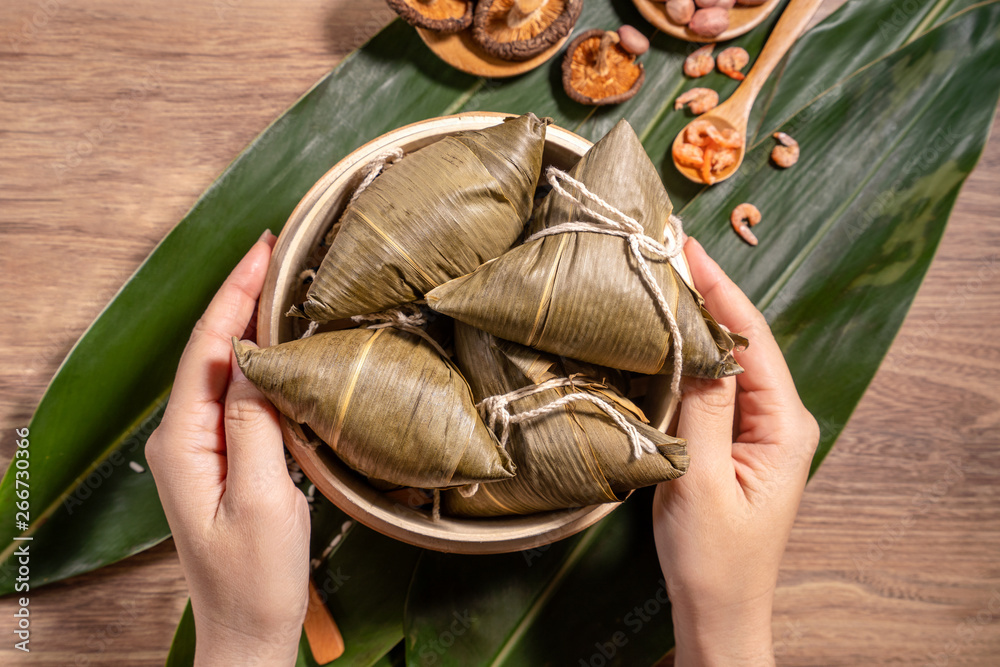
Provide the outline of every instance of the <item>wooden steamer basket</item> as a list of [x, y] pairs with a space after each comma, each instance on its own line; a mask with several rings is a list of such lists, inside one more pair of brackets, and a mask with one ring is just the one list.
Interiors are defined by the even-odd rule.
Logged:
[[[415, 508], [389, 498], [341, 461], [328, 446], [300, 425], [281, 415], [281, 427], [285, 444], [303, 471], [320, 492], [351, 517], [378, 532], [413, 545], [438, 551], [472, 554], [502, 553], [538, 547], [566, 538], [596, 523], [615, 509], [619, 502], [532, 515], [492, 518], [464, 518], [444, 516], [435, 522], [427, 510]], [[508, 114], [474, 112], [436, 118], [407, 125], [374, 139], [343, 158], [316, 183], [295, 208], [277, 240], [259, 304], [257, 345], [266, 347], [297, 338], [303, 322], [285, 316], [292, 304], [302, 300], [301, 272], [318, 264], [317, 248], [342, 213], [351, 194], [362, 179], [365, 166], [390, 149], [401, 148], [406, 155], [451, 133], [466, 130], [477, 130], [500, 123]], [[555, 125], [548, 127], [542, 167], [552, 165], [569, 170], [592, 144], [588, 141]]]

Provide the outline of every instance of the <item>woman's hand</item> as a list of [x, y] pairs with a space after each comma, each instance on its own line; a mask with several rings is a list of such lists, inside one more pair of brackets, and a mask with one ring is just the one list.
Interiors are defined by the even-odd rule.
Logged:
[[307, 602], [309, 521], [308, 504], [287, 473], [280, 430], [274, 409], [239, 370], [232, 351], [231, 336], [244, 336], [261, 290], [275, 237], [266, 231], [226, 280], [195, 327], [181, 359], [163, 421], [147, 442], [146, 454], [172, 532], [190, 592], [197, 633], [196, 665], [294, 664]]
[[687, 439], [692, 463], [684, 477], [658, 486], [653, 507], [654, 535], [673, 608], [677, 665], [772, 665], [771, 613], [780, 562], [795, 518], [819, 435], [817, 423], [800, 400], [783, 356], [763, 316], [693, 238], [684, 247], [696, 285], [719, 322], [748, 337], [751, 346], [735, 354], [746, 372], [734, 378], [694, 381], [686, 387], [678, 424], [678, 436]]

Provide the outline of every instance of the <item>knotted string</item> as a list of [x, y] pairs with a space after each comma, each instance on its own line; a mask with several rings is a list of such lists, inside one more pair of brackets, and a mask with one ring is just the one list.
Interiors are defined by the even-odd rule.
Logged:
[[370, 162], [364, 167], [364, 178], [355, 190], [348, 202], [347, 206], [352, 205], [364, 190], [389, 166], [403, 157], [404, 154], [401, 148], [396, 147], [379, 154]]
[[321, 322], [311, 320], [305, 331], [300, 337], [300, 339], [304, 339], [309, 337], [316, 333]]
[[448, 353], [421, 327], [427, 323], [426, 316], [419, 307], [413, 304], [406, 304], [398, 307], [377, 313], [353, 316], [351, 320], [356, 323], [360, 324], [371, 323], [365, 327], [372, 330], [390, 327], [398, 328], [418, 336], [430, 344], [443, 358], [449, 358]]
[[490, 396], [477, 404], [477, 408], [491, 430], [496, 432], [498, 423], [500, 427], [499, 439], [501, 447], [506, 448], [512, 426], [547, 415], [572, 402], [579, 401], [590, 402], [604, 412], [628, 437], [633, 449], [633, 456], [638, 459], [644, 452], [653, 453], [657, 451], [655, 444], [643, 435], [608, 401], [593, 394], [581, 391], [568, 394], [532, 410], [514, 414], [510, 410], [510, 403], [547, 390], [560, 387], [575, 387], [573, 379], [564, 377], [551, 379], [539, 384], [527, 386], [502, 395]]
[[340, 530], [334, 536], [318, 557], [315, 558], [310, 561], [311, 569], [314, 570], [318, 569], [331, 553], [336, 546], [340, 543], [354, 523], [352, 520], [347, 520], [341, 524]]
[[[375, 156], [363, 169], [364, 177], [352, 194], [346, 206], [352, 205], [364, 190], [389, 166], [402, 158], [404, 154], [401, 148], [396, 147], [385, 151]], [[311, 321], [300, 339], [308, 338], [317, 332], [320, 323], [316, 321]], [[304, 283], [316, 279], [316, 270], [308, 269], [300, 273], [299, 279]], [[440, 346], [431, 340], [436, 349], [441, 350]], [[413, 333], [422, 334], [409, 330]], [[339, 220], [335, 226], [340, 224]]]
[[[672, 262], [682, 251], [685, 237], [680, 219], [671, 214], [669, 230], [661, 243], [648, 236], [640, 223], [608, 203], [588, 189], [584, 184], [551, 165], [546, 172], [548, 182], [556, 193], [573, 202], [598, 221], [571, 221], [542, 230], [529, 237], [526, 242], [547, 236], [573, 232], [597, 233], [620, 237], [626, 240], [640, 271], [640, 276], [652, 295], [667, 324], [673, 339], [674, 362], [670, 389], [679, 396], [682, 361], [682, 338], [676, 318], [651, 270], [643, 251], [656, 258]], [[563, 182], [573, 187], [578, 193], [572, 193], [564, 187]]]
[[432, 489], [432, 521], [436, 522], [440, 521], [441, 515], [441, 493], [440, 489]]

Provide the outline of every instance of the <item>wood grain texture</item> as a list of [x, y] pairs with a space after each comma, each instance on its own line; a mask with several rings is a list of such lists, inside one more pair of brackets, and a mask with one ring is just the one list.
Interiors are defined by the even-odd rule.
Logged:
[[[24, 426], [64, 355], [125, 280], [239, 150], [352, 48], [362, 43], [392, 16], [381, 0], [297, 0], [283, 4], [258, 0], [183, 0], [169, 4], [143, 0], [13, 0], [0, 4], [0, 311], [0, 421], [6, 434], [0, 443], [0, 462], [11, 457], [13, 427]], [[773, 622], [780, 665], [995, 665], [1000, 649], [1000, 343], [993, 332], [1000, 324], [1000, 142], [994, 138], [960, 198], [940, 250], [897, 341], [830, 457], [809, 484], [783, 565]], [[161, 666], [186, 597], [186, 586], [171, 542], [124, 562], [32, 593], [32, 655], [13, 650], [9, 627], [14, 600], [0, 601], [0, 664]]]

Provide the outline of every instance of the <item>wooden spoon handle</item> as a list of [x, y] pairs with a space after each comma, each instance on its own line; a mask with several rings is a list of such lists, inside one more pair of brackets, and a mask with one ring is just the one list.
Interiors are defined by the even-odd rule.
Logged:
[[791, 0], [786, 7], [759, 56], [744, 81], [730, 99], [740, 100], [738, 105], [734, 100], [733, 106], [738, 106], [744, 117], [748, 117], [750, 109], [761, 88], [773, 70], [803, 31], [818, 8], [824, 0]]
[[345, 647], [342, 636], [328, 608], [322, 599], [311, 578], [309, 584], [308, 605], [304, 622], [304, 628], [314, 659], [321, 665], [331, 662], [342, 655]]

